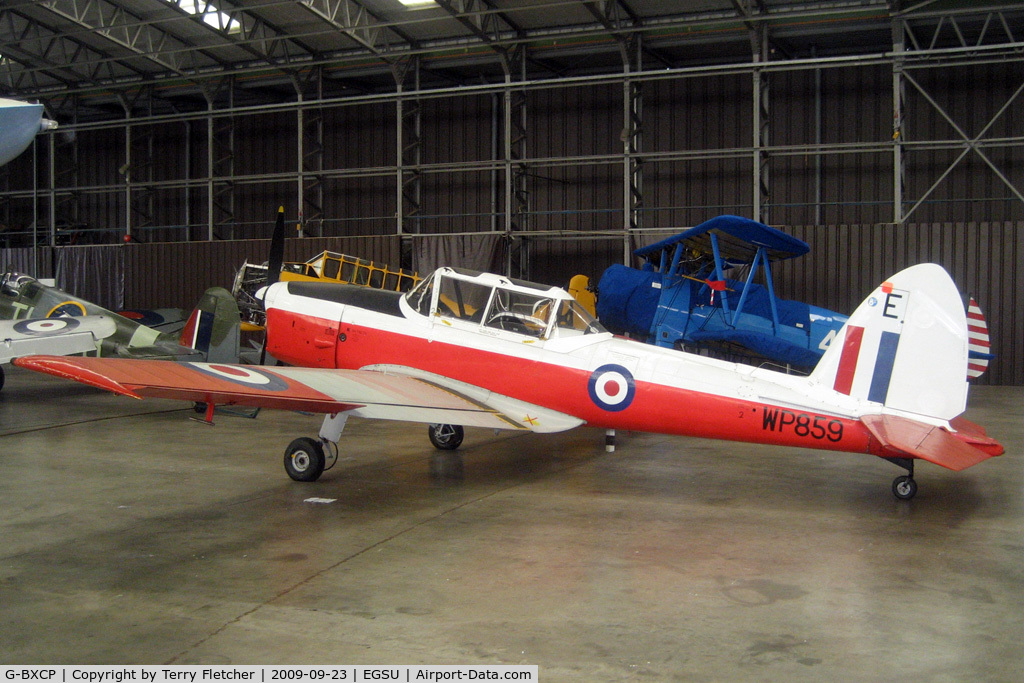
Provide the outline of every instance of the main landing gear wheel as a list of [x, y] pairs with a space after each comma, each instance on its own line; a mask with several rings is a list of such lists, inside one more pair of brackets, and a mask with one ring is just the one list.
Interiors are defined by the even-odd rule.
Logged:
[[894, 479], [892, 486], [892, 490], [895, 496], [902, 500], [910, 500], [916, 495], [918, 488], [916, 481], [910, 476], [906, 475], [902, 475]]
[[306, 437], [302, 437], [294, 440], [290, 443], [284, 454], [284, 466], [289, 477], [296, 481], [303, 482], [312, 482], [317, 480], [325, 469], [326, 460], [323, 449], [319, 441]]
[[431, 424], [428, 428], [428, 435], [430, 440], [434, 447], [440, 450], [455, 450], [460, 446], [464, 438], [464, 428], [460, 425], [438, 424]]

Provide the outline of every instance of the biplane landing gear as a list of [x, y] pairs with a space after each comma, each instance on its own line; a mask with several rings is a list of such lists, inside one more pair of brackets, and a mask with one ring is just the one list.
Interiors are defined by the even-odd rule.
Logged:
[[893, 494], [898, 498], [902, 500], [910, 500], [917, 494], [918, 486], [913, 477], [914, 471], [914, 463], [913, 459], [893, 458], [892, 462], [897, 465], [906, 469], [909, 473], [895, 478], [892, 485]]
[[286, 449], [284, 457], [284, 464], [286, 472], [293, 480], [303, 482], [312, 482], [317, 480], [325, 469], [326, 460], [323, 448], [320, 442], [308, 437], [301, 437], [292, 441]]
[[460, 446], [464, 438], [464, 429], [461, 425], [439, 424], [431, 424], [428, 428], [428, 435], [430, 440], [434, 447], [440, 450], [455, 450]]

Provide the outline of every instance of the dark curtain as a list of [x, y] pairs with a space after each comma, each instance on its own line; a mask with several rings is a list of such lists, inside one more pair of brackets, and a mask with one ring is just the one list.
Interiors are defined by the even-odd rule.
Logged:
[[501, 259], [502, 255], [503, 235], [486, 232], [486, 234], [421, 236], [414, 238], [414, 268], [420, 275], [425, 275], [442, 266], [452, 266], [487, 272], [501, 272], [502, 268]]
[[73, 295], [114, 311], [122, 310], [124, 306], [125, 254], [123, 246], [90, 246], [56, 249], [56, 262], [54, 276], [58, 287]]

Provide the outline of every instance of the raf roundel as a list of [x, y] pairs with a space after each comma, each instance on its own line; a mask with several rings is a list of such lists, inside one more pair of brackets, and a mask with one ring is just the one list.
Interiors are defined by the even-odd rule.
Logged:
[[78, 302], [72, 301], [65, 301], [53, 307], [47, 315], [46, 318], [63, 317], [78, 317], [88, 315], [84, 305]]
[[14, 325], [14, 330], [19, 333], [27, 335], [38, 336], [46, 336], [70, 332], [79, 326], [79, 322], [72, 318], [49, 318], [47, 319], [36, 319], [20, 321]]
[[631, 373], [624, 367], [614, 364], [606, 364], [596, 369], [592, 374], [588, 383], [588, 390], [591, 400], [599, 407], [610, 412], [616, 412], [624, 410], [632, 403], [635, 393], [635, 382]]
[[251, 388], [257, 388], [269, 391], [284, 391], [288, 389], [288, 385], [284, 380], [277, 376], [260, 370], [233, 365], [226, 365], [195, 363], [187, 363], [190, 367], [204, 374]]

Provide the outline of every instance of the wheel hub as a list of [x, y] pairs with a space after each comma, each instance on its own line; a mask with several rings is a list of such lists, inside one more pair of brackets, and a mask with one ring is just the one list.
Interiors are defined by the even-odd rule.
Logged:
[[292, 455], [292, 463], [295, 470], [301, 472], [307, 470], [310, 465], [311, 460], [308, 454], [303, 451], [298, 451]]

